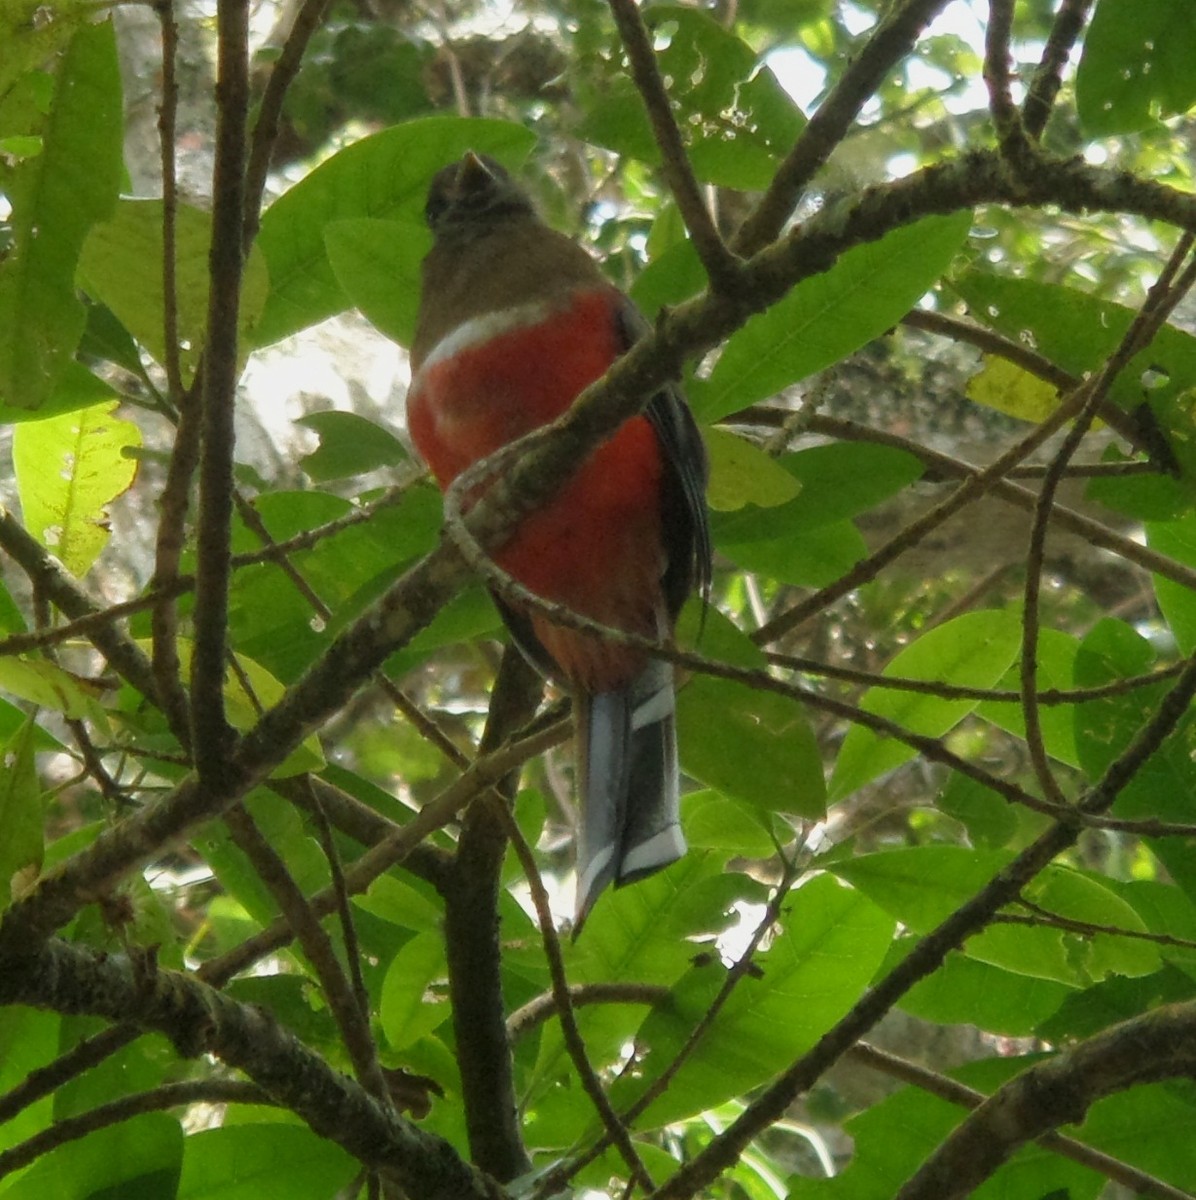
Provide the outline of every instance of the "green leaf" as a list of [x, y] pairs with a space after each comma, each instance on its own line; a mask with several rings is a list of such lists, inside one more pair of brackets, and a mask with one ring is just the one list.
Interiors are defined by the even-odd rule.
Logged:
[[792, 699], [731, 681], [705, 676], [694, 679], [680, 692], [677, 705], [677, 727], [682, 766], [689, 775], [762, 813], [787, 812], [818, 820], [825, 814], [826, 795], [819, 746], [800, 706]]
[[[777, 162], [804, 125], [804, 117], [768, 67], [760, 67], [756, 50], [706, 12], [675, 5], [655, 5], [645, 11], [645, 19], [652, 30], [661, 74], [675, 83], [672, 94], [678, 121], [689, 137], [689, 158], [698, 179], [730, 188], [761, 189], [769, 183]], [[579, 107], [586, 114], [578, 128], [579, 137], [654, 165], [660, 158], [642, 100], [617, 50], [611, 54], [587, 63], [589, 76], [579, 74]]]
[[381, 468], [392, 468], [407, 461], [409, 457], [401, 442], [390, 432], [376, 423], [352, 412], [326, 411], [299, 418], [296, 423], [316, 431], [320, 442], [317, 450], [303, 457], [302, 464], [305, 473], [316, 483], [347, 478]]
[[[1054, 629], [1044, 628], [1039, 631], [1038, 646], [1037, 685], [1040, 691], [1051, 689], [1067, 690], [1073, 686], [1075, 659], [1079, 649], [1079, 641], [1071, 635]], [[1070, 704], [1040, 705], [1039, 718], [1045, 747], [1052, 757], [1071, 766], [1079, 765], [1075, 742], [1074, 716]], [[977, 715], [1020, 737], [1026, 736], [1023, 708], [1019, 702], [984, 701], [976, 709]], [[1000, 689], [1016, 691], [1021, 687], [1019, 669], [1015, 664], [997, 685]]]
[[768, 397], [847, 356], [891, 328], [945, 272], [965, 240], [971, 224], [971, 211], [944, 217], [930, 217], [893, 231], [878, 241], [848, 250], [829, 270], [799, 283], [779, 304], [753, 318], [726, 343], [707, 385], [694, 399], [697, 413], [704, 422], [716, 420]]
[[1186, 111], [1196, 100], [1196, 72], [1190, 52], [1191, 12], [1186, 5], [1169, 0], [1100, 0], [1086, 35], [1076, 78], [1076, 103], [1081, 122], [1089, 136], [1098, 137], [1144, 130], [1158, 119]]
[[[1189, 655], [1196, 649], [1196, 596], [1190, 588], [1157, 574], [1152, 577], [1159, 606], [1182, 654]], [[1196, 567], [1196, 512], [1173, 521], [1150, 521], [1145, 526], [1147, 541], [1151, 548], [1189, 567]]]
[[[834, 582], [867, 555], [867, 545], [855, 525], [848, 521], [813, 526], [789, 525], [771, 539], [749, 536], [741, 541], [724, 532], [720, 514], [715, 512], [711, 523], [713, 542], [716, 549], [743, 570], [794, 586], [820, 588]], [[757, 514], [780, 510], [762, 510], [750, 504], [730, 515], [745, 518], [735, 526], [740, 529]], [[761, 523], [760, 533], [775, 522]]]
[[986, 849], [998, 849], [1007, 845], [1018, 830], [1018, 817], [1013, 805], [1007, 799], [968, 776], [958, 772], [952, 772], [945, 787], [936, 800], [936, 809], [962, 822], [973, 845]]
[[940, 968], [912, 988], [899, 1003], [903, 1010], [922, 1019], [943, 1024], [970, 1024], [988, 1032], [1010, 1037], [1032, 1036], [1040, 1023], [1057, 1010], [1073, 990], [1058, 981], [1027, 977], [957, 953], [949, 954]]
[[[1190, 822], [1196, 801], [1196, 716], [1189, 709], [1160, 748], [1123, 784], [1112, 810], [1121, 817]], [[1076, 742], [1081, 766], [1090, 783], [1096, 783], [1133, 740], [1160, 703], [1169, 685], [1162, 683], [1121, 694], [1075, 704]], [[1076, 661], [1076, 685], [1090, 688], [1143, 673], [1155, 664], [1154, 648], [1127, 624], [1107, 618], [1096, 625], [1083, 640]], [[1148, 844], [1189, 898], [1196, 901], [1196, 851], [1185, 838], [1146, 839]]]
[[33, 657], [0, 656], [0, 689], [29, 703], [61, 713], [69, 719], [104, 721], [94, 686], [47, 660]]
[[30, 885], [40, 870], [44, 854], [41, 790], [35, 767], [34, 748], [35, 722], [31, 715], [4, 747], [0, 761], [0, 910], [4, 909], [23, 889], [20, 884]]
[[[0, 1010], [0, 1093], [6, 1094], [24, 1082], [30, 1074], [54, 1060], [60, 1053], [59, 1035], [62, 1018], [56, 1013], [15, 1005]], [[6, 1149], [32, 1136], [48, 1126], [53, 1118], [53, 1095], [44, 1095], [6, 1120], [0, 1136], [0, 1148]]]
[[402, 1050], [434, 1030], [449, 1017], [451, 1011], [447, 997], [447, 968], [443, 938], [438, 931], [419, 934], [406, 943], [393, 958], [386, 973], [379, 1004], [379, 1017], [390, 1048], [396, 1051]]
[[[931, 629], [899, 653], [885, 668], [884, 675], [990, 689], [1005, 675], [1021, 644], [1019, 615], [1011, 611], [985, 610], [965, 614]], [[889, 690], [878, 685], [867, 692], [860, 704], [864, 710], [892, 720], [909, 731], [929, 737], [941, 737], [977, 707], [977, 700], [947, 699], [917, 692]], [[845, 739], [829, 785], [832, 799], [842, 798], [917, 755], [909, 745], [876, 733], [861, 725], [852, 725]]]
[[1025, 898], [1052, 914], [1088, 925], [1126, 931], [1125, 937], [1101, 932], [1083, 936], [1078, 942], [1073, 960], [1094, 980], [1101, 980], [1115, 974], [1132, 977], [1154, 974], [1161, 966], [1159, 948], [1132, 935], [1147, 932], [1147, 925], [1134, 908], [1097, 876], [1055, 865], [1025, 888]]
[[[637, 1122], [637, 1128], [654, 1128], [710, 1108], [763, 1083], [808, 1048], [856, 1001], [884, 957], [893, 933], [893, 923], [869, 901], [824, 875], [814, 878], [790, 896], [785, 928], [767, 952], [755, 957], [762, 977], [743, 979], [665, 1093]], [[724, 971], [716, 962], [692, 968], [645, 1020], [636, 1041], [647, 1049], [635, 1079], [623, 1078], [612, 1087], [612, 1102], [620, 1111], [636, 1097], [684, 1045], [724, 981]]]
[[76, 263], [87, 229], [110, 212], [117, 195], [122, 167], [121, 83], [111, 20], [77, 29], [59, 66], [53, 101], [42, 129], [43, 153], [19, 162], [5, 186], [12, 209], [13, 246], [0, 264], [0, 401], [17, 408], [37, 408], [47, 401], [72, 357], [85, 325], [85, 312], [74, 286]]
[[90, 568], [108, 541], [107, 505], [130, 486], [136, 473], [136, 460], [126, 452], [142, 445], [138, 427], [115, 417], [115, 401], [19, 425], [14, 432], [13, 459], [27, 529], [75, 575], [82, 575]]
[[[296, 885], [309, 895], [328, 885], [330, 879], [327, 860], [315, 839], [309, 834], [297, 809], [274, 793], [259, 787], [249, 794], [246, 806], [263, 835], [283, 858]], [[195, 844], [214, 871], [223, 888], [260, 927], [265, 927], [279, 914], [278, 905], [249, 859], [233, 841], [226, 827], [220, 822], [206, 824], [194, 837]]]
[[712, 790], [705, 790], [686, 795], [682, 804], [683, 829], [690, 848], [707, 848], [722, 854], [765, 859], [775, 853], [776, 845], [760, 815], [753, 806], [741, 803]]
[[350, 302], [382, 333], [404, 347], [410, 347], [414, 335], [421, 287], [421, 263], [432, 243], [431, 234], [424, 225], [406, 221], [359, 218], [333, 221], [326, 226], [324, 237], [328, 259], [337, 282]]
[[188, 1137], [176, 1200], [261, 1200], [265, 1196], [284, 1196], [289, 1200], [327, 1200], [347, 1185], [361, 1167], [349, 1154], [334, 1143], [297, 1124], [257, 1123], [206, 1130]]
[[1006, 414], [1033, 423], [1040, 423], [1059, 406], [1059, 393], [1057, 388], [1006, 359], [988, 355], [981, 371], [970, 378], [965, 391], [969, 399]]
[[1164, 1084], [1146, 1084], [1108, 1098], [1093, 1106], [1077, 1135], [1084, 1142], [1151, 1175], [1190, 1190], [1196, 1177], [1196, 1143], [1193, 1139], [1175, 1136], [1177, 1130], [1192, 1127], [1196, 1119], [1196, 1094], [1189, 1079]]
[[[951, 283], [954, 290], [965, 300], [973, 317], [1021, 344], [1025, 344], [1079, 378], [1094, 372], [1121, 341], [1138, 310], [1103, 300], [1075, 288], [971, 271]], [[1193, 425], [1191, 388], [1196, 387], [1196, 338], [1171, 325], [1164, 325], [1145, 349], [1129, 361], [1110, 388], [1110, 396], [1118, 406], [1130, 412], [1145, 401], [1168, 437], [1168, 444], [1190, 476], [1196, 476], [1196, 436]]]
[[720, 932], [733, 922], [732, 905], [739, 899], [762, 900], [763, 888], [746, 876], [725, 870], [725, 857], [694, 850], [665, 870], [635, 884], [603, 894], [587, 922], [583, 936], [573, 945], [566, 965], [571, 980], [578, 982], [629, 980], [670, 985], [686, 971], [693, 953], [692, 937]]
[[[88, 293], [102, 302], [159, 364], [166, 363], [163, 273], [163, 203], [155, 199], [122, 199], [111, 219], [96, 224], [85, 242], [79, 262], [79, 274]], [[208, 314], [211, 214], [182, 203], [176, 207], [176, 307], [180, 360], [186, 380], [193, 374], [205, 342]], [[243, 356], [247, 353], [254, 326], [265, 305], [270, 286], [264, 255], [255, 245], [245, 261], [238, 314]]]
[[[915, 1087], [906, 1087], [859, 1114], [849, 1117], [843, 1126], [854, 1146], [852, 1162], [832, 1179], [795, 1179], [789, 1200], [890, 1200], [965, 1115], [963, 1109]], [[1034, 1144], [1021, 1150], [984, 1185], [972, 1194], [979, 1200], [1046, 1200], [1064, 1196], [1069, 1200], [1094, 1200], [1106, 1181], [1095, 1172]], [[999, 1058], [976, 1063], [950, 1073], [952, 1077], [988, 1094], [1024, 1066], [1033, 1065], [1034, 1060]]]
[[78, 361], [72, 360], [66, 364], [53, 389], [41, 406], [34, 410], [0, 403], [0, 426], [38, 420], [95, 406], [116, 398], [117, 392], [111, 385], [100, 379]]
[[336, 153], [283, 195], [263, 215], [258, 242], [269, 266], [270, 296], [255, 332], [255, 345], [267, 345], [347, 308], [349, 301], [337, 281], [326, 251], [325, 231], [331, 222], [357, 218], [400, 220], [412, 225], [420, 223], [428, 185], [434, 172], [471, 149], [491, 155], [514, 167], [529, 150], [535, 135], [520, 126], [500, 121], [446, 117], [432, 117], [404, 123], [365, 138]]
[[703, 432], [710, 463], [710, 478], [707, 490], [707, 499], [711, 508], [721, 511], [734, 511], [749, 503], [764, 508], [780, 505], [794, 498], [801, 489], [801, 484], [772, 457], [746, 439], [723, 429], [710, 427]]
[[174, 1197], [183, 1158], [183, 1134], [177, 1118], [159, 1113], [147, 1113], [99, 1130], [60, 1146], [39, 1160], [3, 1191], [4, 1200], [104, 1200], [158, 1200], [164, 1197]]
[[921, 934], [928, 933], [957, 908], [982, 888], [1010, 861], [1011, 855], [1003, 851], [984, 851], [949, 845], [924, 845], [861, 855], [828, 865], [828, 870], [848, 881], [910, 930]]
[[[919, 933], [928, 933], [986, 885], [1013, 857], [1006, 852], [985, 851], [950, 845], [926, 845], [874, 853], [827, 865], [829, 869], [858, 888], [908, 928]], [[1050, 927], [996, 924], [969, 938], [964, 951], [970, 958], [1019, 974], [1076, 986], [1088, 980], [1061, 931]]]

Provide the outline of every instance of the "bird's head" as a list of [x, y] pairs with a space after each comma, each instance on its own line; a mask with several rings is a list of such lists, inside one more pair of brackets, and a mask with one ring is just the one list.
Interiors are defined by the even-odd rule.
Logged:
[[431, 181], [425, 209], [425, 220], [436, 238], [475, 236], [512, 219], [536, 217], [530, 198], [497, 161], [488, 156], [469, 151], [459, 160], [440, 170]]

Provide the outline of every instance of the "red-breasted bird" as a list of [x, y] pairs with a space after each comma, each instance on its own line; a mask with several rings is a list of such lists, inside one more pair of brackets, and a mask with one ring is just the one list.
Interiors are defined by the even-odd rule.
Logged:
[[[562, 414], [648, 327], [629, 300], [605, 278], [586, 249], [542, 223], [529, 197], [496, 161], [471, 153], [434, 176], [425, 211], [435, 242], [425, 261], [407, 407], [410, 435], [442, 487], [477, 460]], [[712, 559], [704, 494], [708, 469], [703, 443], [680, 391], [669, 385], [586, 459], [555, 499], [523, 520], [494, 560], [527, 589], [604, 624], [667, 643], [684, 600], [695, 587], [708, 591]], [[568, 688], [575, 703], [580, 827], [577, 850], [577, 918], [579, 925], [607, 882], [626, 883], [664, 867], [686, 852], [680, 826], [673, 667], [631, 647], [556, 624], [541, 613], [495, 599], [518, 646], [542, 672]]]

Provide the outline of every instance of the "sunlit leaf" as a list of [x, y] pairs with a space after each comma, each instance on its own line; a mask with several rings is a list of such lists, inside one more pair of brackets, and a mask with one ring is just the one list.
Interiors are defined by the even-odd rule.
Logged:
[[[1008, 669], [1019, 647], [1020, 623], [1016, 612], [991, 610], [968, 613], [929, 630], [894, 657], [886, 667], [884, 674], [923, 681], [934, 681], [978, 688], [992, 688]], [[977, 707], [977, 700], [942, 697], [920, 692], [886, 689], [878, 685], [867, 692], [860, 705], [866, 711], [890, 719], [910, 732], [940, 738]], [[853, 725], [844, 740], [830, 784], [831, 798], [841, 798], [914, 757], [917, 751], [908, 744], [875, 732], [862, 725]]]
[[944, 217], [929, 217], [845, 253], [829, 270], [799, 283], [778, 305], [755, 317], [728, 340], [707, 383], [695, 397], [695, 407], [704, 421], [716, 420], [766, 398], [841, 359], [891, 328], [946, 270], [963, 243], [971, 224], [970, 212]]
[[94, 562], [109, 539], [107, 505], [130, 486], [136, 473], [136, 460], [127, 452], [141, 446], [141, 433], [133, 423], [115, 417], [116, 403], [110, 402], [19, 425], [14, 432], [13, 451], [18, 487], [27, 528], [74, 574], [83, 575]]
[[[122, 199], [112, 218], [95, 225], [84, 244], [79, 264], [80, 275], [89, 293], [103, 302], [158, 363], [166, 363], [163, 273], [163, 206], [161, 200]], [[176, 313], [180, 362], [187, 380], [193, 372], [205, 343], [208, 314], [211, 214], [181, 203], [175, 209]], [[269, 286], [264, 256], [255, 245], [244, 264], [238, 311], [239, 328], [243, 339], [251, 339], [253, 327], [265, 304]]]
[[802, 485], [769, 455], [745, 439], [722, 429], [708, 428], [703, 432], [710, 461], [710, 478], [707, 490], [707, 500], [712, 508], [722, 511], [734, 511], [749, 503], [762, 507], [779, 505], [795, 497]]

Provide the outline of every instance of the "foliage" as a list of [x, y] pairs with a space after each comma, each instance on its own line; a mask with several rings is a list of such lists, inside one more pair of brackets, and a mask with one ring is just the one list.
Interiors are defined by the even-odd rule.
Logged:
[[[1196, 1117], [1196, 716], [1196, 341], [1189, 329], [1196, 221], [1188, 154], [1196, 77], [1180, 6], [1164, 0], [952, 5], [953, 26], [937, 1], [744, 0], [733, 6], [538, 3], [516, 35], [484, 3], [366, 8], [307, 0], [247, 59], [245, 3], [221, 0], [213, 31], [160, 5], [164, 174], [153, 194], [128, 196], [122, 115], [136, 27], [89, 4], [0, 4], [0, 420], [11, 427], [0, 619], [0, 1198], [424, 1196], [658, 1195], [662, 1197], [1099, 1196], [1109, 1180], [1151, 1196], [1196, 1191], [1190, 1124]], [[233, 443], [231, 413], [276, 405], [233, 384], [247, 365], [304, 345], [294, 336], [353, 309], [403, 348], [415, 325], [428, 179], [470, 147], [520, 170], [553, 223], [587, 240], [655, 323], [653, 334], [578, 405], [593, 442], [679, 373], [709, 440], [716, 578], [710, 611], [686, 610], [675, 646], [688, 856], [663, 873], [604, 897], [576, 941], [545, 915], [570, 882], [568, 718], [508, 652], [497, 614], [434, 490], [403, 451], [399, 413], [304, 411], [295, 422], [309, 450], [270, 473]], [[511, 467], [469, 517], [468, 536], [490, 543], [568, 471], [566, 430]], [[211, 197], [182, 202], [171, 130], [216, 120]], [[222, 82], [201, 115], [179, 105], [179, 36], [210, 39]]]

